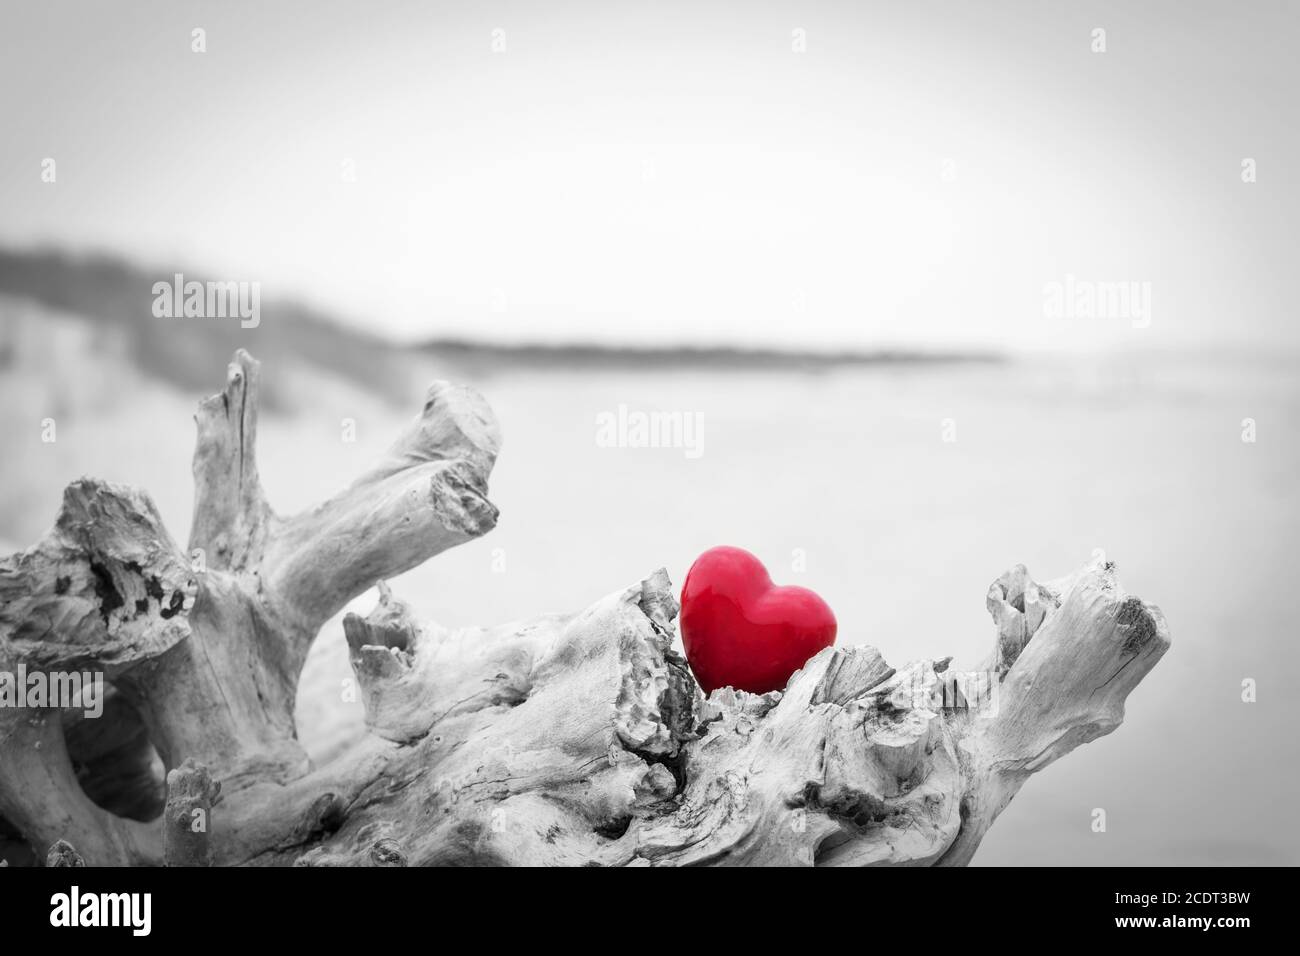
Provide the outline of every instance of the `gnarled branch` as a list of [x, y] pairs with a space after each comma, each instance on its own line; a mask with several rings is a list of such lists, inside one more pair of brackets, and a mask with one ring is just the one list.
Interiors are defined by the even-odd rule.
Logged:
[[[487, 404], [469, 390], [436, 384], [414, 422], [378, 464], [333, 498], [299, 516], [279, 518], [264, 499], [254, 458], [258, 364], [241, 351], [230, 366], [224, 391], [200, 404], [195, 462], [196, 507], [189, 555], [172, 545], [147, 495], [88, 479], [70, 485], [56, 527], [32, 549], [0, 561], [0, 672], [23, 667], [46, 675], [75, 668], [103, 672], [111, 682], [102, 730], [53, 706], [0, 709], [0, 816], [42, 852], [62, 839], [52, 859], [105, 864], [427, 865], [476, 863], [606, 865], [771, 864], [864, 865], [965, 864], [995, 818], [1031, 773], [1120, 724], [1124, 700], [1170, 645], [1160, 610], [1124, 593], [1111, 565], [1088, 566], [1063, 580], [1038, 585], [1021, 566], [997, 579], [987, 597], [997, 632], [989, 661], [977, 671], [957, 672], [949, 660], [914, 662], [896, 671], [867, 645], [828, 648], [809, 661], [781, 691], [758, 696], [723, 688], [705, 698], [673, 644], [677, 602], [663, 570], [576, 613], [484, 628], [448, 629], [415, 620], [383, 581], [493, 527], [498, 513], [485, 494], [500, 440]], [[328, 765], [314, 769], [296, 740], [292, 705], [306, 651], [323, 621], [376, 582], [381, 598], [372, 614], [347, 616], [343, 627], [365, 708], [366, 732]], [[165, 810], [145, 822], [155, 779], [145, 739], [168, 770]], [[93, 802], [79, 783], [70, 752], [78, 753]]]

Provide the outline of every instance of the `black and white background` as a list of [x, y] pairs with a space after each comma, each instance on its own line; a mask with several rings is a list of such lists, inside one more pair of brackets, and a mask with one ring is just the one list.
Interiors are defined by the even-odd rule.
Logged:
[[[874, 643], [891, 662], [953, 653], [973, 663], [992, 634], [982, 598], [991, 579], [1018, 561], [1043, 578], [1065, 573], [1099, 552], [1168, 617], [1175, 647], [1129, 699], [1124, 727], [1035, 777], [988, 833], [975, 864], [1297, 864], [1300, 839], [1289, 817], [1300, 796], [1289, 682], [1298, 662], [1292, 600], [1300, 456], [1300, 333], [1295, 302], [1300, 14], [1291, 2], [556, 3], [9, 2], [0, 14], [0, 536], [5, 554], [33, 543], [54, 519], [63, 486], [83, 473], [148, 488], [177, 540], [190, 524], [193, 408], [235, 348], [248, 348], [267, 368], [259, 463], [269, 497], [290, 512], [320, 500], [376, 459], [432, 377], [471, 383], [491, 401], [506, 435], [491, 492], [503, 515], [497, 529], [394, 582], [418, 612], [458, 626], [574, 608], [663, 564], [677, 584], [700, 551], [725, 541], [759, 553], [778, 578], [816, 588], [837, 611], [841, 644]], [[337, 700], [349, 664], [337, 620], [314, 647], [298, 698], [299, 737], [323, 761], [361, 727], [360, 705]], [[175, 276], [257, 285], [257, 319], [157, 316], [152, 287]], [[622, 447], [598, 440], [597, 420], [621, 407], [681, 413], [698, 427], [680, 448]]]

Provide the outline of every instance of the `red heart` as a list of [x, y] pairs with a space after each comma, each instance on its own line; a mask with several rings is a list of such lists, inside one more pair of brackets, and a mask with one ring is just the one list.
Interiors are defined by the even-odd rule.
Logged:
[[735, 547], [723, 546], [709, 549], [694, 562], [687, 575], [681, 597], [681, 628], [686, 655], [698, 682], [706, 694], [723, 685], [757, 694], [784, 688], [790, 676], [819, 651], [834, 644], [838, 625], [831, 609], [815, 592], [799, 586], [774, 586], [764, 566], [753, 554]]

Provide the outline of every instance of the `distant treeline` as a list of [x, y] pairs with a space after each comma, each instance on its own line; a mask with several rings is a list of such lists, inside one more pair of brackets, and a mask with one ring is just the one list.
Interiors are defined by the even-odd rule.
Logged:
[[[410, 400], [405, 376], [397, 373], [416, 356], [449, 366], [449, 374], [493, 375], [513, 369], [667, 371], [683, 369], [734, 370], [819, 370], [848, 366], [997, 361], [1000, 357], [989, 353], [892, 350], [824, 352], [724, 347], [627, 347], [591, 344], [499, 344], [464, 338], [441, 338], [410, 346], [365, 333], [300, 304], [271, 297], [263, 300], [257, 328], [243, 328], [237, 319], [156, 317], [153, 312], [155, 282], [171, 283], [176, 272], [198, 282], [225, 280], [198, 273], [181, 263], [148, 268], [108, 255], [79, 255], [57, 250], [0, 250], [0, 293], [30, 299], [52, 308], [116, 326], [127, 339], [129, 353], [144, 373], [206, 395], [217, 387], [213, 370], [222, 368], [236, 349], [243, 348], [269, 364], [291, 356], [401, 403]], [[266, 380], [263, 402], [273, 408], [280, 403], [273, 375]]]
[[[400, 377], [389, 374], [400, 359], [392, 343], [351, 329], [295, 303], [268, 299], [262, 306], [262, 319], [257, 328], [242, 328], [238, 319], [194, 318], [160, 318], [153, 315], [154, 283], [171, 282], [174, 272], [202, 282], [210, 278], [181, 266], [146, 268], [106, 255], [77, 255], [52, 250], [20, 251], [0, 249], [0, 294], [30, 299], [51, 308], [112, 325], [127, 339], [129, 355], [143, 373], [205, 395], [220, 387], [219, 374], [237, 348], [244, 348], [266, 364], [292, 356], [398, 400], [407, 400]], [[272, 408], [280, 403], [274, 376], [266, 376], [263, 401]]]

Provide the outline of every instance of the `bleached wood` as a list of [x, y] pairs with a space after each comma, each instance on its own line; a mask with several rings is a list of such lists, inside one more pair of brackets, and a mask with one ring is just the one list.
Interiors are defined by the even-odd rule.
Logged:
[[[91, 760], [100, 804], [148, 806], [139, 735], [146, 732], [169, 769], [167, 808], [148, 824], [119, 816], [92, 803], [77, 784], [59, 712], [0, 709], [0, 814], [43, 853], [61, 839], [56, 859], [84, 858], [89, 864], [422, 865], [440, 864], [639, 865], [948, 865], [968, 863], [992, 822], [1031, 773], [1120, 724], [1124, 700], [1170, 645], [1160, 610], [1124, 593], [1111, 565], [1090, 565], [1059, 581], [1038, 585], [1021, 566], [999, 577], [986, 596], [995, 631], [988, 663], [974, 672], [957, 672], [949, 659], [890, 667], [873, 647], [843, 646], [818, 653], [781, 691], [757, 696], [722, 688], [705, 699], [673, 645], [677, 603], [662, 569], [578, 612], [483, 628], [449, 629], [416, 620], [382, 581], [491, 528], [498, 514], [485, 495], [500, 436], [485, 402], [469, 390], [435, 384], [415, 421], [376, 466], [326, 503], [292, 518], [278, 518], [264, 499], [255, 464], [257, 363], [241, 351], [230, 366], [224, 391], [200, 405], [195, 463], [196, 512], [188, 554], [172, 544], [146, 495], [89, 479], [70, 485], [55, 529], [30, 550], [0, 561], [0, 668], [102, 668], [118, 688], [104, 719], [118, 722], [111, 733], [87, 731], [70, 718], [66, 738]], [[371, 614], [347, 616], [343, 628], [366, 717], [366, 732], [325, 767], [312, 768], [293, 731], [293, 700], [306, 651], [323, 621], [376, 582], [382, 596]]]
[[163, 816], [164, 864], [175, 867], [211, 866], [212, 856], [209, 835], [209, 823], [211, 810], [220, 793], [220, 785], [213, 780], [205, 768], [188, 760], [179, 767], [171, 770], [167, 775], [167, 798]]

